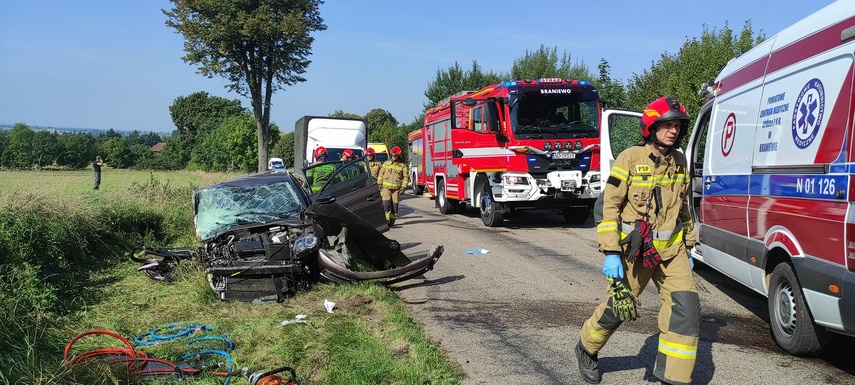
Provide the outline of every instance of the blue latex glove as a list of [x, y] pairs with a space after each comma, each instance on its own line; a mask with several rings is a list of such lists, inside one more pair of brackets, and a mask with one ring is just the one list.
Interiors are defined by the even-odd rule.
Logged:
[[604, 275], [610, 278], [617, 279], [624, 279], [624, 271], [623, 266], [620, 255], [616, 254], [607, 254], [603, 266], [603, 271]]
[[694, 269], [694, 261], [692, 257], [688, 257], [690, 264], [691, 269]]

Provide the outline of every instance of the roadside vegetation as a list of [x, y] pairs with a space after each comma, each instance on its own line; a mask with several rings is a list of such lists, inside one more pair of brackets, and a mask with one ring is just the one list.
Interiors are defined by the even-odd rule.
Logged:
[[[280, 304], [254, 304], [219, 301], [208, 287], [204, 272], [189, 263], [181, 266], [173, 283], [157, 282], [136, 271], [137, 265], [126, 257], [133, 246], [196, 246], [190, 201], [192, 189], [231, 178], [234, 174], [193, 172], [152, 172], [105, 169], [100, 191], [91, 191], [91, 172], [0, 172], [0, 308], [4, 309], [4, 322], [0, 323], [0, 384], [106, 384], [142, 382], [124, 371], [101, 364], [63, 366], [63, 349], [75, 335], [97, 329], [113, 332], [133, 342], [134, 337], [156, 329], [167, 330], [170, 324], [198, 324], [212, 327], [209, 335], [225, 336], [234, 342], [233, 369], [248, 368], [249, 373], [289, 366], [295, 369], [301, 384], [458, 384], [464, 374], [426, 337], [422, 327], [410, 317], [404, 304], [387, 288], [366, 283], [352, 286], [322, 285]], [[140, 346], [148, 356], [173, 361], [193, 349], [184, 342], [171, 346]], [[96, 348], [121, 347], [117, 340], [101, 336], [86, 336], [73, 346], [71, 356]], [[182, 381], [193, 384], [223, 384], [225, 378], [202, 373]], [[294, 320], [297, 315], [306, 315], [306, 322], [279, 326], [283, 321]], [[325, 299], [337, 303], [331, 314], [324, 307]], [[246, 376], [232, 378], [232, 384], [248, 384]], [[175, 383], [174, 379], [154, 383]]]

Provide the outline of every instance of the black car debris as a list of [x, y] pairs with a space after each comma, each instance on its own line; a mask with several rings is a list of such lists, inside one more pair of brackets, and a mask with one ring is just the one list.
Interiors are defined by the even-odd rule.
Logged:
[[141, 248], [132, 253], [132, 259], [141, 263], [140, 270], [156, 280], [169, 280], [171, 271], [181, 260], [194, 259], [204, 265], [210, 286], [222, 300], [261, 302], [281, 301], [310, 288], [317, 282], [352, 283], [369, 280], [384, 284], [390, 284], [410, 279], [431, 270], [443, 252], [443, 246], [435, 246], [417, 255], [408, 256], [401, 252], [401, 244], [384, 236], [382, 232], [388, 230], [379, 197], [379, 190], [364, 159], [345, 164], [334, 162], [338, 168], [321, 190], [314, 194], [304, 187], [308, 185], [303, 175], [286, 172], [265, 172], [233, 179], [194, 191], [192, 200], [196, 234], [204, 246], [193, 248]]

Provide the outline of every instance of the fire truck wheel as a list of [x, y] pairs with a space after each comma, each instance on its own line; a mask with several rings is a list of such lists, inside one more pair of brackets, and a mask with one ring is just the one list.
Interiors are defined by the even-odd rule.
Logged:
[[482, 222], [489, 227], [496, 227], [502, 224], [503, 218], [503, 212], [500, 205], [494, 201], [492, 195], [489, 191], [489, 185], [485, 182], [481, 191], [479, 199]]
[[437, 189], [437, 195], [436, 197], [439, 210], [442, 214], [452, 214], [454, 211], [456, 205], [452, 204], [447, 197], [445, 191], [444, 183], [440, 182], [439, 181]]
[[584, 224], [588, 219], [590, 215], [590, 208], [587, 206], [576, 206], [562, 209], [562, 214], [564, 218], [567, 223], [575, 225]]
[[423, 194], [423, 190], [422, 186], [418, 185], [418, 184], [415, 173], [411, 177], [411, 186], [413, 195], [420, 196]]
[[813, 322], [797, 279], [789, 263], [784, 262], [777, 265], [772, 273], [769, 288], [768, 303], [772, 333], [775, 340], [784, 351], [796, 356], [815, 356], [820, 355], [829, 333]]

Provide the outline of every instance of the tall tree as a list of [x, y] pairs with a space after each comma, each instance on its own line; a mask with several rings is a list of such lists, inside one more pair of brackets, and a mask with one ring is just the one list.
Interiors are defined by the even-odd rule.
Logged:
[[605, 101], [610, 106], [614, 108], [627, 108], [626, 91], [623, 85], [620, 81], [611, 78], [610, 67], [609, 63], [605, 58], [601, 58], [600, 62], [598, 66], [599, 74], [598, 78], [594, 82], [598, 89], [601, 100]]
[[255, 125], [252, 117], [248, 115], [230, 117], [222, 122], [219, 127], [206, 134], [202, 140], [201, 145], [210, 156], [209, 163], [201, 164], [207, 171], [226, 171], [251, 172], [255, 167], [257, 156], [255, 138]]
[[74, 133], [65, 140], [65, 149], [59, 158], [59, 164], [74, 168], [82, 168], [87, 166], [90, 162], [94, 160], [95, 139], [91, 134], [85, 133]]
[[346, 112], [342, 110], [336, 110], [336, 111], [330, 114], [329, 113], [329, 117], [338, 118], [345, 118], [362, 119], [363, 117], [357, 114], [353, 113]]
[[712, 81], [729, 60], [740, 55], [765, 40], [765, 35], [754, 33], [751, 23], [747, 21], [738, 35], [726, 25], [720, 29], [710, 29], [704, 24], [700, 38], [687, 39], [676, 54], [664, 52], [658, 61], [640, 75], [634, 74], [627, 86], [628, 103], [632, 109], [643, 109], [646, 104], [660, 96], [666, 95], [675, 97], [685, 105], [690, 116], [695, 116], [703, 102], [703, 98], [697, 94], [702, 83]]
[[32, 146], [34, 163], [40, 167], [53, 164], [62, 151], [63, 148], [58, 139], [58, 135], [54, 132], [46, 130], [36, 131]]
[[424, 107], [425, 110], [435, 107], [440, 101], [450, 96], [462, 91], [474, 91], [489, 85], [499, 83], [508, 76], [490, 71], [485, 73], [474, 59], [470, 70], [463, 70], [457, 62], [446, 70], [438, 70], [435, 79], [429, 84], [427, 89], [424, 93], [428, 100]]
[[280, 135], [280, 140], [272, 146], [271, 155], [273, 157], [280, 157], [285, 165], [289, 165], [293, 164], [294, 158], [294, 132], [292, 131]]
[[379, 108], [375, 108], [367, 113], [364, 118], [365, 119], [369, 129], [369, 142], [374, 142], [388, 144], [391, 137], [398, 126], [398, 121], [389, 111]]
[[10, 137], [9, 139], [9, 131], [4, 130], [0, 130], [0, 166], [5, 167], [9, 167], [10, 163], [10, 158], [9, 160], [10, 153], [8, 149]]
[[33, 148], [33, 141], [36, 133], [25, 123], [16, 123], [10, 131], [10, 139], [8, 149], [10, 153], [10, 167], [22, 169], [30, 168], [34, 165]]
[[549, 48], [542, 45], [535, 51], [526, 51], [522, 58], [515, 59], [511, 71], [511, 77], [514, 79], [533, 79], [547, 77], [556, 77], [566, 79], [573, 79], [590, 81], [594, 80], [594, 76], [583, 62], [571, 63], [571, 56], [565, 51], [560, 57], [557, 52], [557, 47]]
[[114, 168], [128, 168], [134, 163], [133, 154], [130, 147], [124, 138], [111, 138], [102, 145], [102, 150], [104, 153], [104, 161]]
[[320, 0], [169, 0], [175, 5], [170, 11], [162, 10], [167, 17], [166, 25], [185, 36], [185, 62], [197, 64], [199, 73], [207, 77], [220, 76], [226, 78], [230, 83], [227, 88], [251, 99], [252, 111], [256, 121], [258, 152], [258, 171], [267, 169], [267, 161], [271, 99], [273, 92], [306, 80], [301, 76], [311, 62], [308, 58], [314, 38], [309, 35], [313, 32], [327, 29], [319, 12]]
[[178, 151], [182, 164], [188, 163], [193, 155], [198, 155], [198, 151], [193, 152], [201, 138], [207, 132], [212, 130], [228, 117], [240, 115], [243, 111], [240, 100], [236, 99], [229, 100], [225, 98], [211, 95], [203, 91], [199, 91], [186, 96], [178, 96], [169, 108], [171, 118], [176, 128]]

